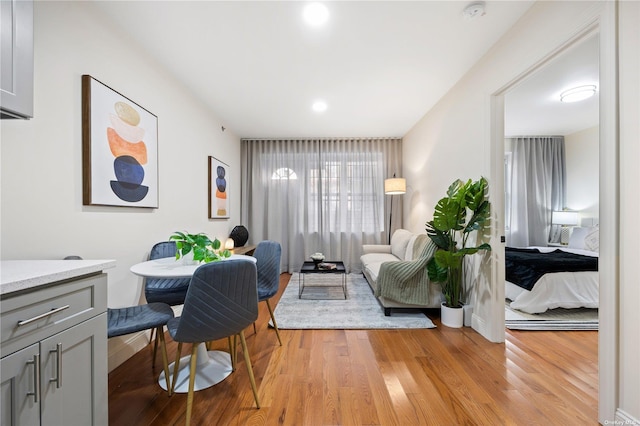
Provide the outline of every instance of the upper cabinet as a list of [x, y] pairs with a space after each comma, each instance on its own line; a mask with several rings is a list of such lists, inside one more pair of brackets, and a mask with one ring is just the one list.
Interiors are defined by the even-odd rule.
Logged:
[[0, 29], [1, 33], [0, 54], [0, 118], [33, 118], [33, 0], [0, 0]]

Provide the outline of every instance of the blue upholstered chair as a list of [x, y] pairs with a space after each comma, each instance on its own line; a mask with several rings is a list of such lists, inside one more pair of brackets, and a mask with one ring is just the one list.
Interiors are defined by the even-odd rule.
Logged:
[[[258, 296], [259, 302], [266, 302], [276, 334], [278, 340], [281, 346], [282, 344], [274, 313], [268, 300], [278, 293], [280, 275], [281, 246], [278, 242], [267, 240], [258, 243], [253, 255], [257, 260], [256, 264], [258, 277]], [[254, 324], [254, 332], [255, 330], [255, 322]]]
[[[167, 388], [171, 393], [167, 354], [163, 328], [170, 319], [174, 318], [174, 314], [172, 308], [167, 304], [157, 302], [141, 305], [115, 309], [107, 308], [108, 320], [107, 332], [108, 338], [134, 333], [150, 329], [156, 329], [156, 339], [160, 339], [162, 352], [163, 364]], [[155, 363], [155, 350], [154, 352], [154, 365]]]
[[[191, 278], [174, 278], [170, 279], [154, 278], [145, 278], [145, 297], [148, 303], [156, 302], [160, 302], [168, 304], [172, 306], [183, 304]], [[149, 260], [171, 257], [175, 257], [176, 253], [176, 243], [172, 240], [155, 244], [152, 248], [149, 255]]]
[[[187, 291], [190, 282], [190, 278], [145, 278], [144, 284], [145, 292], [145, 297], [148, 303], [160, 302], [173, 306], [183, 304]], [[175, 257], [176, 253], [176, 243], [173, 241], [157, 242], [152, 248], [149, 255], [149, 260], [153, 260], [162, 258]], [[158, 339], [156, 339], [154, 345], [153, 358], [155, 363]], [[150, 337], [153, 340], [153, 331]]]
[[[232, 336], [240, 336], [245, 360], [257, 408], [260, 408], [254, 376], [243, 330], [258, 318], [257, 278], [256, 266], [251, 260], [235, 259], [209, 263], [198, 267], [191, 278], [181, 316], [170, 320], [167, 325], [170, 334], [174, 341], [178, 342], [178, 346], [172, 382], [172, 387], [176, 385], [183, 343], [193, 343], [192, 347], [186, 418], [186, 424], [189, 425], [192, 409], [198, 344]], [[231, 358], [235, 358], [233, 346]]]

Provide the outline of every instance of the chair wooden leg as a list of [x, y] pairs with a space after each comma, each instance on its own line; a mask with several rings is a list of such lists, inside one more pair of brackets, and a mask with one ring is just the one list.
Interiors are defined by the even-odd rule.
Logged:
[[268, 298], [267, 300], [265, 300], [271, 317], [273, 324], [280, 346], [282, 346], [282, 342], [281, 339], [274, 314], [269, 302]]
[[168, 365], [168, 359], [166, 347], [166, 343], [164, 334], [163, 327], [158, 327], [156, 334], [160, 339], [163, 362], [163, 367], [165, 375], [165, 379], [169, 396], [171, 396], [172, 392], [170, 385], [171, 385], [170, 379], [170, 375]]
[[231, 361], [232, 368], [232, 372], [235, 371], [236, 359], [236, 349], [235, 345], [232, 344], [232, 338], [233, 337], [229, 336], [228, 337], [229, 352]]
[[260, 408], [259, 400], [254, 376], [251, 363], [249, 354], [247, 348], [246, 342], [243, 330], [238, 334], [240, 334], [241, 342], [243, 350], [244, 357], [248, 372], [253, 393], [257, 408]]
[[173, 378], [171, 387], [171, 391], [169, 393], [171, 396], [174, 392], [180, 365], [180, 361], [182, 348], [182, 342], [180, 342], [179, 341], [176, 355], [176, 359], [174, 365]]
[[195, 380], [197, 364], [197, 350], [198, 344], [194, 343], [192, 346], [191, 360], [190, 365], [190, 376], [189, 383], [187, 404], [186, 419], [186, 426], [190, 425], [191, 416], [193, 401]]
[[153, 335], [155, 330], [155, 335], [153, 353], [153, 361], [152, 366], [155, 366], [157, 355], [158, 342], [158, 338], [159, 334], [163, 334], [164, 329], [157, 330], [155, 329], [151, 329], [151, 335]]
[[151, 329], [151, 331], [149, 339], [149, 343], [151, 343], [154, 339], [154, 335], [155, 329]]
[[257, 334], [257, 331], [255, 322], [253, 322], [254, 335], [255, 334]]

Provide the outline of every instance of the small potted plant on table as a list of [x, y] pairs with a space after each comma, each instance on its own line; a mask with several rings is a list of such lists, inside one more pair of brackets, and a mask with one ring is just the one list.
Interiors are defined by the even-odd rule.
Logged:
[[435, 254], [427, 264], [428, 277], [434, 282], [440, 282], [445, 300], [442, 304], [441, 313], [441, 321], [443, 325], [451, 327], [461, 327], [463, 323], [463, 299], [464, 285], [463, 268], [465, 256], [477, 253], [482, 250], [491, 250], [491, 246], [487, 242], [474, 247], [467, 247], [468, 239], [472, 233], [484, 228], [485, 223], [489, 220], [490, 204], [486, 197], [487, 182], [484, 177], [475, 182], [456, 180], [449, 186], [446, 197], [440, 199], [435, 208], [433, 220], [426, 223], [427, 234], [437, 247]]
[[205, 233], [193, 234], [179, 232], [175, 232], [169, 239], [176, 242], [176, 260], [191, 253], [195, 262], [203, 262], [207, 263], [222, 260], [231, 256], [231, 252], [227, 249], [220, 250], [221, 246], [221, 242], [216, 238], [212, 241]]

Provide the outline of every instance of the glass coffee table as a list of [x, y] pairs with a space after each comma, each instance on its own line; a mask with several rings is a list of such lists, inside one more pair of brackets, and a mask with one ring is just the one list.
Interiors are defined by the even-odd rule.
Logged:
[[[302, 266], [299, 275], [299, 298], [302, 299], [305, 288], [313, 287], [320, 288], [339, 287], [341, 288], [345, 299], [347, 299], [347, 282], [346, 269], [344, 263], [341, 261], [327, 261], [322, 263], [336, 264], [336, 269], [325, 269], [319, 268], [313, 261], [305, 261]], [[305, 277], [310, 274], [340, 274], [340, 279], [335, 285], [330, 283], [329, 284], [315, 285], [305, 283]], [[320, 299], [319, 297], [315, 297], [315, 299]]]

